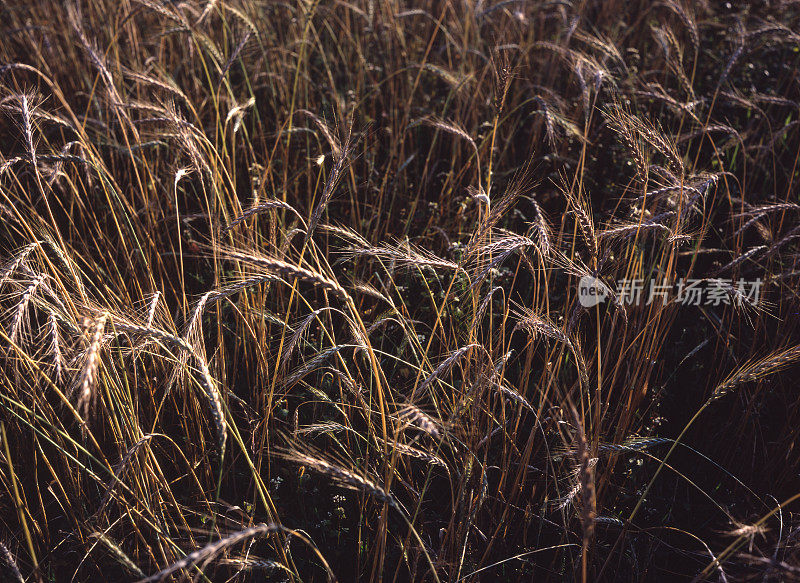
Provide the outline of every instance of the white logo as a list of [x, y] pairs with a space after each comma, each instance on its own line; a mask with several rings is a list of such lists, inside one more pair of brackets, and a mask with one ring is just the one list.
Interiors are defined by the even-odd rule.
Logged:
[[586, 275], [580, 279], [578, 288], [579, 294], [579, 301], [582, 306], [586, 308], [590, 308], [606, 300], [608, 291], [606, 287], [601, 281], [594, 277]]

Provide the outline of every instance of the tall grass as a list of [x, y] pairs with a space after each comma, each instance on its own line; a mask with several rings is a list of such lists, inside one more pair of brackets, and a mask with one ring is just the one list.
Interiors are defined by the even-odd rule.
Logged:
[[[619, 581], [789, 579], [798, 575], [797, 382], [800, 339], [800, 122], [800, 12], [795, 2], [385, 2], [224, 0], [195, 2], [73, 0], [4, 3], [0, 8], [0, 433], [0, 572], [14, 581]], [[578, 295], [582, 277], [607, 299], [584, 307]], [[715, 291], [710, 302], [682, 302], [693, 286]], [[631, 301], [627, 282], [642, 281], [641, 301]]]

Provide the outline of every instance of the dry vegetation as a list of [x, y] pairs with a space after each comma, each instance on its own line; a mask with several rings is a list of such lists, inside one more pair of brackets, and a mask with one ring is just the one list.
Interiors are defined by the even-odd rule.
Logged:
[[[11, 0], [0, 5], [0, 572], [3, 581], [531, 581], [787, 580], [800, 577], [800, 464], [798, 457], [800, 321], [800, 6], [797, 2], [579, 1], [428, 2], [269, 0]], [[620, 279], [664, 280], [673, 289], [686, 279], [729, 281], [713, 304], [688, 305], [673, 293], [664, 301], [625, 303]], [[587, 309], [578, 302], [578, 280], [594, 276], [608, 301]], [[760, 303], [747, 302], [737, 281], [762, 281]]]

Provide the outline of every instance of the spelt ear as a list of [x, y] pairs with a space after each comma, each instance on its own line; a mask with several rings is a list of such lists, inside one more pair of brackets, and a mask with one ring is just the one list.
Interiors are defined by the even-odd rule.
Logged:
[[0, 290], [9, 278], [23, 263], [30, 254], [39, 246], [39, 242], [35, 242], [27, 245], [17, 252], [0, 267]]
[[412, 399], [419, 395], [424, 393], [425, 389], [438, 378], [456, 364], [456, 362], [472, 349], [482, 347], [478, 344], [470, 344], [456, 350], [452, 353], [417, 387], [416, 387], [412, 393]]
[[37, 289], [45, 282], [46, 274], [39, 274], [25, 287], [14, 313], [11, 324], [9, 338], [12, 343], [16, 343], [21, 329], [24, 325], [24, 321], [27, 313], [28, 307]]
[[16, 560], [7, 547], [0, 541], [0, 556], [5, 564], [10, 570], [18, 583], [24, 583], [24, 579], [21, 573]]
[[224, 251], [225, 258], [252, 265], [265, 271], [269, 274], [290, 280], [298, 280], [310, 283], [332, 292], [346, 301], [350, 297], [346, 290], [336, 281], [317, 272], [280, 260], [256, 253], [247, 253], [232, 249]]
[[409, 424], [417, 427], [424, 432], [434, 437], [440, 437], [440, 432], [439, 427], [440, 423], [435, 420], [418, 407], [412, 404], [407, 404], [398, 413], [398, 418], [405, 420]]
[[760, 359], [751, 361], [743, 365], [734, 371], [723, 381], [714, 388], [711, 400], [719, 399], [730, 393], [746, 382], [754, 382], [773, 374], [787, 367], [800, 360], [800, 345], [778, 351]]
[[582, 506], [581, 512], [582, 516], [583, 540], [583, 546], [584, 554], [588, 553], [594, 538], [595, 518], [597, 514], [594, 470], [597, 459], [590, 456], [590, 447], [583, 428], [584, 421], [573, 406], [571, 412], [576, 427], [577, 453], [579, 461], [579, 468], [578, 473]]
[[219, 540], [211, 543], [187, 555], [182, 559], [152, 575], [138, 580], [137, 583], [152, 583], [165, 580], [173, 574], [208, 560], [230, 547], [248, 539], [286, 531], [284, 527], [274, 524], [262, 524], [230, 534]]
[[82, 368], [73, 392], [77, 395], [77, 409], [82, 415], [85, 422], [91, 403], [94, 398], [94, 391], [96, 384], [100, 361], [100, 351], [104, 337], [104, 333], [109, 314], [104, 312], [95, 320], [90, 322], [90, 340]]
[[308, 223], [308, 228], [305, 235], [305, 242], [309, 241], [331, 199], [346, 165], [351, 152], [352, 144], [350, 140], [350, 133], [352, 129], [350, 128], [344, 144], [340, 149], [340, 153], [335, 158], [333, 167], [329, 176], [325, 183], [324, 188], [319, 200], [310, 217]]
[[342, 486], [363, 491], [380, 501], [387, 502], [391, 507], [396, 505], [394, 498], [385, 490], [373, 481], [337, 464], [328, 461], [318, 456], [298, 451], [291, 451], [284, 454], [287, 460], [300, 464], [318, 473], [323, 474]]
[[282, 209], [287, 210], [295, 214], [302, 222], [302, 219], [297, 211], [290, 205], [282, 201], [269, 199], [253, 205], [232, 221], [225, 227], [224, 231], [228, 231], [232, 229], [236, 226], [242, 223], [251, 217], [268, 211], [274, 209]]

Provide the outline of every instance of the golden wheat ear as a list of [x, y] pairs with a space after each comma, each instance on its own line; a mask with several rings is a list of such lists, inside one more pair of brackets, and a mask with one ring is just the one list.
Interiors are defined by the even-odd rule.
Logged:
[[17, 583], [24, 583], [25, 580], [22, 575], [16, 560], [5, 544], [0, 541], [0, 557], [11, 572]]
[[757, 381], [784, 369], [800, 360], [800, 344], [783, 350], [777, 351], [763, 358], [746, 363], [731, 373], [726, 379], [716, 386], [712, 394], [711, 400], [719, 399], [730, 393], [743, 384]]
[[330, 478], [336, 483], [347, 488], [363, 491], [381, 502], [385, 502], [394, 507], [398, 504], [392, 495], [374, 481], [342, 466], [328, 461], [318, 456], [298, 451], [287, 451], [283, 455], [287, 460], [301, 465], [315, 472]]
[[109, 317], [109, 313], [103, 313], [94, 320], [89, 320], [88, 328], [90, 335], [89, 343], [79, 375], [73, 392], [76, 396], [77, 409], [81, 414], [85, 422], [95, 395], [94, 391], [97, 381], [100, 363], [100, 351], [103, 343], [106, 324]]

